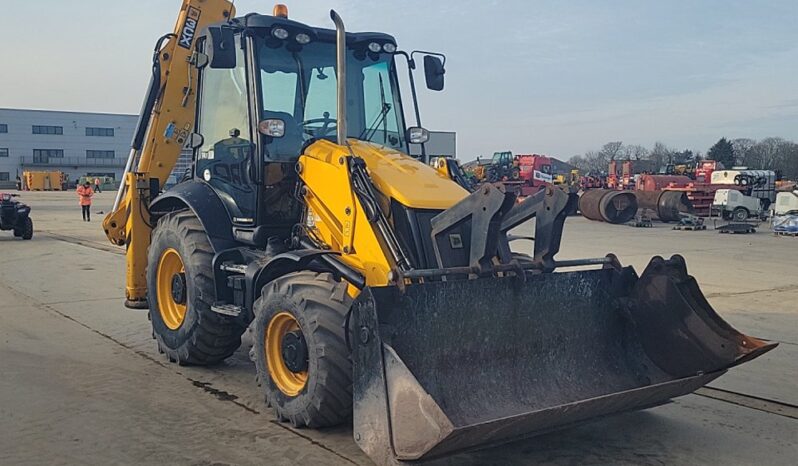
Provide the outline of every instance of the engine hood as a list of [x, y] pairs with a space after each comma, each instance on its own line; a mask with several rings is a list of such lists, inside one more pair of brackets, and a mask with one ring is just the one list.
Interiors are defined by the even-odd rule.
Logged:
[[446, 177], [433, 168], [401, 152], [377, 144], [350, 139], [349, 143], [353, 154], [364, 160], [375, 187], [383, 194], [410, 208], [445, 210], [469, 195], [469, 192], [450, 179]]

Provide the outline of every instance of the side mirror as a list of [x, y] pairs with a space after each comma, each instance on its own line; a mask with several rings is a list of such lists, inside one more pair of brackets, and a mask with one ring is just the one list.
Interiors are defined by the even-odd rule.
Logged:
[[191, 133], [188, 137], [184, 146], [194, 149], [201, 148], [204, 143], [204, 138], [202, 134], [196, 133]]
[[429, 141], [429, 133], [426, 129], [419, 127], [412, 127], [408, 128], [406, 136], [407, 141], [412, 144], [423, 144]]
[[442, 60], [438, 57], [430, 55], [424, 55], [424, 69], [427, 88], [434, 91], [441, 91], [444, 87], [444, 79], [445, 71]]
[[258, 126], [260, 133], [266, 136], [269, 136], [273, 138], [280, 138], [284, 137], [285, 133], [285, 122], [281, 119], [266, 119], [261, 121]]
[[221, 26], [208, 27], [208, 42], [206, 42], [206, 52], [208, 56], [210, 67], [214, 69], [232, 69], [236, 67], [236, 57], [234, 33], [232, 28]]

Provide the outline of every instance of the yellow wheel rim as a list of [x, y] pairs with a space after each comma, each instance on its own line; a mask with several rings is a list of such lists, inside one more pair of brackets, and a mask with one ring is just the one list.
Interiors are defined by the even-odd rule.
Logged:
[[301, 331], [298, 321], [289, 312], [280, 312], [271, 319], [268, 326], [264, 342], [266, 363], [270, 377], [281, 392], [288, 396], [296, 396], [305, 388], [308, 378], [308, 371], [292, 372], [287, 366], [283, 358], [282, 349], [284, 336], [290, 332]]
[[172, 292], [173, 278], [176, 274], [185, 273], [184, 264], [178, 252], [174, 248], [169, 248], [162, 253], [158, 264], [156, 282], [157, 280], [157, 300], [160, 314], [165, 325], [172, 330], [177, 330], [182, 324], [185, 318], [187, 305], [176, 302]]

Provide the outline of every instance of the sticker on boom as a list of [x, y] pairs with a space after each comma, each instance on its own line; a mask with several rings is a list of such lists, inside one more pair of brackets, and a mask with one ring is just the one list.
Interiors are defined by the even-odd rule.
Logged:
[[180, 31], [180, 37], [178, 43], [179, 46], [190, 50], [194, 39], [198, 25], [201, 11], [193, 7], [189, 7], [184, 24]]

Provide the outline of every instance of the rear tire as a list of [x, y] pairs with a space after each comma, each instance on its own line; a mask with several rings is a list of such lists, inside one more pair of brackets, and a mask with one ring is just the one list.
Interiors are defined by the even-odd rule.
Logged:
[[742, 207], [738, 207], [733, 210], [732, 215], [731, 215], [733, 220], [740, 222], [746, 221], [749, 217], [749, 212], [746, 208]]
[[[347, 283], [335, 281], [331, 274], [302, 271], [281, 277], [263, 287], [261, 297], [254, 303], [255, 359], [258, 381], [261, 386], [267, 403], [274, 409], [279, 420], [287, 420], [297, 427], [305, 426], [315, 428], [335, 426], [345, 422], [352, 417], [352, 364], [346, 344], [343, 324], [353, 301], [347, 292]], [[306, 347], [304, 371], [288, 368], [293, 364], [286, 359], [285, 340], [289, 332], [293, 340], [300, 332]]]
[[33, 222], [31, 218], [27, 216], [26, 220], [25, 225], [22, 236], [23, 241], [24, 240], [31, 240], [33, 236], [34, 231], [33, 226]]
[[[182, 211], [167, 214], [160, 219], [153, 232], [148, 255], [147, 284], [148, 288], [149, 314], [159, 351], [166, 354], [169, 360], [184, 365], [211, 365], [222, 361], [233, 354], [240, 345], [242, 332], [247, 328], [237, 320], [211, 311], [211, 306], [215, 298], [215, 292], [212, 268], [213, 250], [202, 225], [192, 212]], [[183, 273], [184, 297], [176, 299], [172, 291], [174, 277], [181, 268]]]
[[26, 217], [23, 226], [20, 228], [15, 228], [13, 232], [15, 237], [19, 237], [24, 240], [31, 240], [33, 236], [33, 223], [31, 217]]

